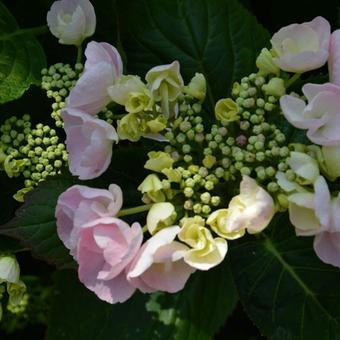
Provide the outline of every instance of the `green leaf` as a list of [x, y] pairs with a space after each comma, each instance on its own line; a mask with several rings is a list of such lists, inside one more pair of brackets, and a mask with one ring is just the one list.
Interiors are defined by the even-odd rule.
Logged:
[[238, 289], [240, 298], [248, 314], [263, 334], [272, 339], [302, 339], [306, 340], [315, 339], [339, 339], [340, 329], [340, 292], [339, 288], [340, 276], [340, 270], [336, 268], [321, 262], [313, 252], [312, 237], [296, 237], [293, 226], [289, 223], [287, 213], [277, 216], [267, 231], [258, 237], [252, 236], [233, 248], [231, 254], [231, 260], [234, 278]]
[[3, 235], [1, 235], [0, 238], [0, 254], [3, 253], [12, 253], [23, 250], [23, 248], [18, 241]]
[[162, 335], [152, 330], [154, 322], [150, 314], [146, 312], [145, 305], [147, 301], [148, 295], [136, 294], [126, 302], [122, 304], [111, 305], [98, 299], [95, 294], [85, 288], [79, 281], [74, 271], [62, 271], [56, 274], [56, 280], [55, 295], [52, 304], [48, 325], [47, 340], [75, 340], [94, 339], [98, 340], [105, 339], [136, 339], [145, 340], [152, 339], [159, 340], [164, 339]]
[[169, 63], [177, 59], [181, 64], [181, 72], [187, 81], [197, 72], [203, 73], [207, 79], [208, 85], [207, 101], [211, 109], [215, 106], [215, 102], [222, 97], [228, 95], [233, 82], [254, 71], [256, 57], [260, 49], [265, 46], [269, 39], [269, 35], [262, 26], [258, 24], [254, 16], [235, 0], [132, 0], [128, 2], [120, 2], [119, 14], [122, 28], [121, 35], [121, 40], [127, 56], [127, 67], [129, 72], [144, 76], [151, 67], [161, 64]]
[[236, 305], [237, 297], [228, 266], [222, 265], [208, 272], [193, 274], [183, 291], [176, 294], [169, 294], [157, 293], [152, 295], [137, 293], [124, 304], [111, 305], [101, 301], [91, 292], [84, 287], [78, 280], [75, 273], [70, 271], [60, 271], [56, 276], [55, 298], [52, 305], [47, 334], [47, 340], [58, 340], [62, 339], [73, 340], [94, 339], [98, 340], [111, 339], [146, 339], [206, 340], [212, 339], [214, 334], [224, 322]]
[[167, 325], [172, 325], [174, 328], [171, 333], [176, 340], [205, 340], [212, 339], [214, 335], [225, 322], [236, 306], [237, 302], [237, 293], [229, 267], [226, 262], [207, 272], [196, 272], [191, 278], [184, 290], [176, 294], [158, 293], [152, 295], [147, 305], [147, 309], [156, 314], [157, 319]]
[[[66, 249], [60, 241], [56, 232], [55, 209], [59, 195], [71, 186], [75, 184], [87, 185], [93, 187], [107, 188], [109, 184], [114, 183], [119, 185], [123, 188], [124, 196], [124, 207], [136, 205], [140, 205], [141, 196], [136, 189], [144, 174], [143, 167], [145, 160], [145, 150], [141, 148], [132, 147], [114, 150], [111, 167], [106, 173], [96, 180], [88, 181], [79, 181], [70, 175], [64, 175], [52, 177], [40, 183], [38, 187], [27, 195], [24, 205], [18, 209], [14, 218], [7, 223], [0, 227], [0, 234], [9, 236], [18, 239], [27, 247], [31, 249], [34, 255], [58, 266], [68, 266], [73, 263]], [[132, 172], [136, 168], [142, 170], [137, 174]]]
[[14, 18], [4, 5], [0, 1], [0, 103], [4, 103], [21, 97], [26, 90], [33, 84], [40, 84], [40, 76], [41, 69], [45, 67], [46, 63], [44, 51], [36, 39], [25, 30], [20, 30]]
[[40, 184], [37, 189], [27, 195], [27, 198], [23, 206], [18, 209], [15, 217], [6, 224], [0, 227], [0, 234], [9, 236], [18, 239], [27, 247], [31, 249], [34, 255], [47, 261], [55, 264], [59, 266], [68, 265], [72, 262], [67, 250], [58, 237], [56, 231], [56, 226], [54, 214], [56, 203], [59, 195], [76, 182], [72, 177], [64, 177], [56, 176]]

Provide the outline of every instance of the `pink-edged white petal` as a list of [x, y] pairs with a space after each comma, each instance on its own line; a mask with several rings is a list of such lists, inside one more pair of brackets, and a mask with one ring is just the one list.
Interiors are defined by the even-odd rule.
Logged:
[[122, 75], [123, 71], [123, 66], [120, 54], [116, 48], [108, 43], [91, 41], [87, 46], [85, 52], [86, 59], [85, 66], [85, 72], [92, 69], [93, 67], [102, 62], [105, 62], [111, 65], [114, 71], [114, 82]]
[[114, 82], [114, 76], [112, 66], [108, 63], [102, 62], [97, 64], [87, 71], [83, 73], [70, 93], [66, 101], [66, 107], [69, 109], [73, 109], [85, 112], [93, 115], [101, 111], [104, 107], [110, 103], [111, 99], [107, 92], [107, 88]]
[[285, 95], [280, 98], [280, 103], [282, 111], [286, 119], [294, 126], [301, 129], [306, 129], [311, 125], [312, 121], [305, 118], [303, 114], [306, 107], [306, 105], [304, 101], [300, 99], [290, 95]]
[[96, 18], [94, 9], [89, 0], [62, 0], [60, 1], [55, 1], [47, 14], [47, 20], [48, 26], [52, 34], [58, 38], [60, 43], [63, 44], [80, 46], [84, 39], [94, 34], [96, 23]]
[[330, 264], [337, 267], [340, 267], [340, 232], [334, 233], [328, 232], [324, 232], [315, 236], [314, 243], [314, 249], [318, 257], [325, 263]]
[[102, 120], [93, 117], [77, 110], [68, 109], [62, 111], [62, 117], [64, 121], [64, 128], [67, 136], [66, 141], [67, 149], [69, 153], [69, 167], [72, 174], [79, 176], [80, 179], [90, 179], [98, 177], [106, 170], [110, 163], [112, 154], [112, 148], [113, 142], [118, 142], [118, 136], [113, 126]]
[[330, 54], [328, 62], [329, 72], [330, 82], [340, 86], [340, 31], [339, 29], [335, 31], [334, 31], [331, 36], [330, 47]]

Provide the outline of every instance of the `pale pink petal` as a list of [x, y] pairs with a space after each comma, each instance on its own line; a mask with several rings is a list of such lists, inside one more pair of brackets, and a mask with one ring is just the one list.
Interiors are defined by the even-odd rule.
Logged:
[[315, 214], [318, 218], [322, 226], [328, 226], [330, 221], [331, 205], [331, 197], [326, 180], [321, 176], [319, 176], [317, 180], [316, 180], [314, 184], [315, 198], [314, 197], [315, 203], [314, 202], [315, 210]]
[[67, 109], [62, 111], [62, 117], [64, 121], [64, 128], [67, 136], [66, 141], [67, 149], [69, 153], [69, 167], [72, 174], [79, 176], [80, 179], [91, 179], [99, 176], [106, 170], [110, 163], [111, 159], [113, 142], [118, 140], [118, 136], [113, 126], [102, 120], [93, 117], [76, 110]]
[[72, 44], [79, 46], [86, 37], [93, 35], [96, 25], [96, 18], [93, 6], [88, 0], [63, 0], [59, 1], [55, 1], [52, 5], [51, 8], [47, 14], [47, 22], [51, 33], [57, 37], [60, 43], [73, 45]]
[[[138, 223], [131, 230], [126, 223], [117, 219], [104, 218], [93, 222], [93, 227], [89, 226], [81, 230], [78, 248], [77, 259], [79, 266], [78, 273], [80, 281], [89, 289], [94, 292], [101, 299], [110, 303], [123, 302], [129, 298], [133, 293], [135, 289], [127, 280], [125, 270], [129, 263], [138, 251], [142, 240], [142, 230]], [[132, 234], [130, 239], [125, 239], [124, 233], [128, 234], [129, 230]], [[111, 263], [107, 262], [108, 257]], [[122, 229], [127, 229], [122, 233]], [[132, 246], [128, 243], [132, 241]]]
[[328, 51], [322, 50], [317, 52], [307, 51], [299, 53], [295, 55], [286, 55], [279, 58], [273, 59], [276, 65], [283, 70], [290, 72], [301, 73], [309, 71], [315, 69], [319, 68], [325, 64], [328, 58]]
[[329, 54], [330, 26], [326, 19], [321, 17], [317, 17], [311, 21], [300, 24], [293, 24], [282, 28], [272, 36], [271, 42], [274, 50], [277, 56], [273, 60], [275, 64], [285, 71], [292, 72], [301, 73], [321, 67], [326, 63]]
[[75, 86], [71, 91], [66, 101], [66, 108], [78, 110], [94, 115], [101, 111], [111, 100], [107, 92], [107, 88], [114, 82], [114, 76], [112, 65], [106, 62], [100, 62], [92, 67], [81, 75]]
[[340, 268], [340, 233], [335, 233], [323, 232], [315, 237], [314, 242], [314, 249], [318, 257], [324, 262]]
[[302, 91], [306, 98], [307, 98], [308, 102], [310, 102], [321, 92], [325, 92], [323, 91], [335, 93], [340, 95], [340, 87], [330, 83], [319, 84], [307, 83], [302, 87]]
[[111, 184], [109, 187], [109, 192], [111, 193], [112, 197], [112, 201], [109, 206], [108, 209], [108, 210], [112, 212], [113, 215], [116, 215], [120, 210], [123, 204], [123, 194], [121, 189], [118, 185], [114, 184]]
[[86, 51], [85, 49], [85, 54], [87, 58], [85, 65], [85, 72], [92, 69], [93, 67], [102, 62], [106, 62], [112, 66], [114, 71], [113, 83], [111, 85], [117, 80], [117, 78], [121, 76], [123, 71], [123, 66], [121, 58], [119, 53], [116, 48], [109, 44], [104, 42], [99, 43], [92, 40], [87, 46]]
[[81, 6], [83, 11], [84, 11], [86, 19], [86, 25], [85, 36], [88, 37], [92, 36], [94, 34], [96, 25], [96, 17], [95, 12], [93, 6], [89, 0], [78, 0], [78, 1]]
[[187, 246], [176, 241], [173, 241], [181, 228], [175, 226], [163, 229], [156, 234], [144, 244], [132, 262], [127, 272], [127, 278], [132, 285], [144, 292], [165, 291], [173, 293], [182, 290], [189, 276], [196, 270], [184, 262], [183, 258], [189, 249]]
[[331, 212], [331, 220], [330, 225], [328, 229], [328, 231], [333, 232], [340, 232], [340, 192], [337, 197], [332, 199]]
[[313, 120], [305, 118], [303, 114], [306, 105], [304, 101], [300, 99], [290, 95], [285, 95], [280, 98], [280, 105], [283, 113], [286, 119], [294, 126], [301, 129], [306, 129], [313, 124]]
[[329, 48], [330, 38], [331, 28], [329, 23], [326, 19], [321, 16], [319, 16], [310, 21], [311, 22], [306, 22], [305, 24], [312, 28], [318, 35], [321, 49], [326, 50]]
[[174, 262], [169, 262], [166, 264], [155, 264], [144, 273], [142, 278], [145, 283], [153, 287], [154, 291], [162, 291], [171, 293], [175, 293], [183, 289], [186, 283], [190, 276], [196, 269], [190, 266], [182, 260], [179, 260]]
[[164, 228], [157, 233], [145, 243], [145, 244], [141, 249], [138, 257], [133, 267], [131, 267], [129, 274], [128, 272], [128, 277], [135, 277], [139, 276], [149, 268], [153, 264], [154, 260], [154, 255], [160, 247], [171, 243], [179, 232], [181, 230], [177, 225], [172, 227]]
[[335, 85], [340, 85], [340, 31], [339, 29], [335, 31], [334, 31], [331, 36], [330, 47], [330, 54], [328, 63], [330, 80], [331, 82], [337, 84]]

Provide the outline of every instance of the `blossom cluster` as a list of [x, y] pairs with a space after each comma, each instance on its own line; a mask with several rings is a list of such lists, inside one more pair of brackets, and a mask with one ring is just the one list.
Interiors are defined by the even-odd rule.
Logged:
[[[331, 32], [329, 23], [321, 16], [309, 22], [290, 25], [281, 29], [272, 36], [270, 49], [263, 48], [256, 61], [257, 71], [235, 83], [229, 97], [219, 99], [212, 114], [204, 105], [207, 85], [203, 74], [198, 73], [185, 85], [178, 61], [153, 67], [146, 73], [145, 78], [124, 73], [122, 59], [117, 49], [108, 43], [91, 41], [86, 46], [84, 67], [78, 66], [79, 77], [64, 93], [65, 101], [57, 107], [66, 135], [69, 168], [72, 174], [84, 180], [100, 177], [111, 165], [111, 157], [120, 142], [127, 139], [131, 143], [148, 138], [158, 142], [150, 152], [144, 166], [149, 172], [135, 191], [140, 192], [143, 205], [136, 207], [123, 207], [123, 188], [112, 183], [107, 190], [81, 185], [73, 186], [60, 195], [56, 209], [57, 231], [60, 238], [78, 264], [79, 280], [101, 299], [110, 303], [123, 302], [130, 298], [136, 289], [146, 293], [161, 291], [172, 293], [182, 290], [191, 274], [198, 270], [208, 270], [221, 263], [227, 255], [229, 244], [246, 235], [260, 233], [269, 226], [274, 214], [287, 211], [298, 236], [315, 236], [314, 249], [319, 258], [325, 262], [340, 267], [340, 197], [334, 184], [340, 175], [339, 99], [340, 89], [340, 31]], [[53, 5], [47, 19], [52, 33], [64, 44], [74, 44], [79, 48], [85, 38], [93, 34], [95, 27], [95, 14], [88, 0], [60, 0]], [[330, 82], [323, 84], [305, 83], [300, 91], [292, 92], [291, 87], [302, 74], [323, 67], [327, 62], [329, 67]], [[287, 141], [283, 127], [288, 124], [304, 135], [305, 144]], [[101, 113], [115, 104], [125, 113], [102, 120]], [[130, 225], [124, 220], [124, 216], [136, 214], [146, 212], [145, 221], [138, 220]], [[208, 115], [215, 122], [210, 126], [205, 120]]]

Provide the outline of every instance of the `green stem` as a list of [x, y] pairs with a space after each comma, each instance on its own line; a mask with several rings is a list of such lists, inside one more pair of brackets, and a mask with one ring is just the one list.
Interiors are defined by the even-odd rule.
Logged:
[[294, 82], [300, 78], [301, 74], [302, 73], [298, 73], [294, 74], [291, 78], [286, 81], [286, 88], [289, 88]]
[[148, 211], [152, 206], [154, 204], [147, 204], [149, 205], [144, 205], [138, 206], [131, 208], [124, 209], [120, 210], [120, 211], [117, 216], [119, 217], [136, 214], [142, 212]]
[[127, 115], [125, 114], [116, 114], [118, 115], [113, 115], [113, 119], [120, 119], [124, 117], [125, 116]]
[[39, 35], [44, 34], [48, 32], [48, 27], [46, 26], [40, 26], [31, 28], [23, 29], [18, 29], [17, 31], [3, 35], [0, 38], [0, 40], [8, 40], [13, 37], [16, 36], [27, 34], [32, 35]]
[[82, 45], [81, 45], [77, 47], [77, 56], [76, 63], [81, 63], [82, 61]]

